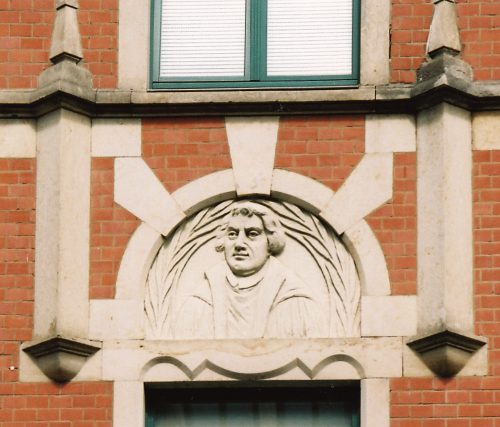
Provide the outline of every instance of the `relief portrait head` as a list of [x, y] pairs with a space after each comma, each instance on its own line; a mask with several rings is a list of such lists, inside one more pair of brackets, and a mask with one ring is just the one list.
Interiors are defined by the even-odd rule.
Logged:
[[285, 247], [286, 240], [284, 231], [276, 214], [264, 206], [250, 202], [241, 202], [233, 208], [226, 222], [221, 225], [219, 237], [216, 246], [216, 250], [224, 253], [225, 260], [234, 275], [246, 277], [256, 273], [263, 267], [268, 260], [270, 255], [279, 255]]
[[290, 203], [261, 199], [248, 199], [223, 202], [202, 210], [179, 226], [177, 230], [166, 239], [151, 267], [146, 284], [145, 309], [152, 337], [164, 339], [242, 339], [350, 336], [359, 332], [359, 282], [352, 257], [334, 232], [312, 214]]

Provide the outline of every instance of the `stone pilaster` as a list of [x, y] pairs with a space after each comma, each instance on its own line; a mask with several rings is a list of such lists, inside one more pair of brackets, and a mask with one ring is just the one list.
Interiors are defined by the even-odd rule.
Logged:
[[[471, 119], [469, 111], [443, 103], [419, 113], [417, 120], [417, 214], [418, 236], [417, 240], [418, 254], [418, 334], [420, 338], [409, 343], [410, 347], [419, 354], [424, 362], [439, 375], [448, 376], [455, 374], [461, 369], [475, 350], [480, 347], [471, 348], [469, 337], [473, 332], [473, 282], [472, 267], [473, 263], [471, 179], [472, 167], [471, 136]], [[422, 345], [422, 338], [432, 341], [432, 345]], [[449, 331], [453, 332], [453, 340], [449, 339]]]

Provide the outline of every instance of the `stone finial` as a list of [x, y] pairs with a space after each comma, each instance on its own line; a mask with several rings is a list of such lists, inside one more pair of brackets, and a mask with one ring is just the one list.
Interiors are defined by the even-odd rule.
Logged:
[[78, 63], [83, 57], [80, 35], [77, 17], [78, 0], [56, 0], [56, 17], [55, 19], [51, 45], [49, 55], [51, 61], [55, 64], [65, 60], [69, 60]]
[[461, 46], [459, 32], [457, 22], [457, 17], [455, 0], [434, 0], [434, 12], [429, 32], [427, 44], [427, 49], [428, 58], [422, 65], [417, 72], [417, 83], [412, 92], [415, 95], [444, 84], [464, 90], [472, 82], [473, 74], [472, 68], [459, 57], [461, 50]]
[[93, 95], [92, 90], [92, 74], [80, 63], [83, 58], [81, 41], [77, 16], [78, 4], [78, 0], [56, 0], [56, 13], [49, 56], [50, 60], [53, 64], [41, 73], [38, 80], [39, 88], [38, 96], [42, 96], [55, 91], [62, 91], [74, 94], [81, 97], [92, 99]]
[[461, 50], [461, 46], [457, 22], [456, 6], [454, 0], [434, 0], [435, 7], [430, 29], [427, 44], [427, 52], [430, 57], [433, 58], [445, 52], [455, 55], [459, 54]]

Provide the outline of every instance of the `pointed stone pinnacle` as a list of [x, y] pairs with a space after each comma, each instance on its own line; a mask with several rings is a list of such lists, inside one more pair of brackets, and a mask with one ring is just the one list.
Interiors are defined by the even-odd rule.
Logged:
[[433, 58], [445, 52], [454, 55], [458, 55], [461, 50], [461, 46], [457, 22], [456, 6], [454, 0], [434, 0], [435, 7], [427, 43], [427, 52], [430, 57]]
[[55, 64], [64, 60], [67, 60], [78, 63], [83, 57], [80, 35], [77, 17], [78, 0], [58, 0], [56, 3], [56, 17], [55, 19], [51, 45], [49, 55], [51, 61]]

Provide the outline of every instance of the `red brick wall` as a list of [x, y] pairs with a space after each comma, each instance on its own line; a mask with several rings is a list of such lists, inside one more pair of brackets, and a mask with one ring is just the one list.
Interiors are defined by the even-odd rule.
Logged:
[[231, 166], [224, 122], [224, 118], [197, 118], [144, 119], [142, 134], [143, 143], [142, 150], [143, 157], [146, 162], [165, 186], [169, 192], [173, 192], [190, 181], [216, 171], [225, 169]]
[[395, 295], [409, 295], [416, 294], [416, 263], [416, 153], [395, 153], [393, 178], [394, 182], [392, 200], [382, 206], [369, 215], [367, 220], [378, 239], [386, 259], [391, 285], [391, 292]]
[[112, 416], [113, 384], [108, 382], [75, 382], [64, 385], [59, 385], [51, 383], [30, 383], [4, 382], [0, 385], [0, 426], [5, 427], [112, 427]]
[[410, 378], [392, 379], [391, 384], [391, 405], [392, 427], [500, 427], [500, 421], [500, 151], [476, 151], [474, 155], [473, 187], [474, 191], [474, 243], [475, 261], [474, 265], [475, 333], [487, 337], [489, 348], [489, 377], [463, 377], [447, 380], [432, 378]]
[[[37, 88], [37, 78], [41, 71], [50, 65], [48, 57], [55, 13], [55, 0], [0, 0], [0, 89]], [[95, 88], [115, 88], [117, 81], [118, 14], [118, 0], [80, 0], [79, 20], [84, 59], [84, 65], [94, 74], [93, 83]]]
[[361, 158], [364, 151], [364, 116], [301, 116], [299, 117], [284, 117], [280, 119], [280, 123], [275, 162], [276, 167], [286, 169], [316, 179], [336, 191], [343, 181], [350, 173]]
[[112, 411], [112, 394], [113, 388], [111, 383], [97, 382], [85, 383], [79, 382], [66, 385], [57, 385], [45, 383], [19, 383], [19, 342], [31, 340], [33, 322], [35, 204], [35, 159], [0, 159], [0, 427], [111, 427]]
[[[500, 25], [500, 3], [495, 0], [457, 0], [457, 6], [458, 22], [463, 50], [462, 49], [463, 59], [473, 67], [475, 80], [498, 80], [500, 76], [500, 37], [498, 29]], [[425, 47], [433, 11], [432, 1], [422, 0], [392, 0], [391, 43], [391, 82], [396, 83], [414, 83], [417, 70], [425, 57]]]
[[114, 158], [93, 158], [92, 162], [91, 189], [90, 260], [90, 282], [89, 290], [90, 298], [100, 299], [105, 298], [114, 298], [116, 278], [123, 253], [131, 235], [139, 225], [139, 221], [130, 213], [114, 202], [113, 184], [114, 180]]

